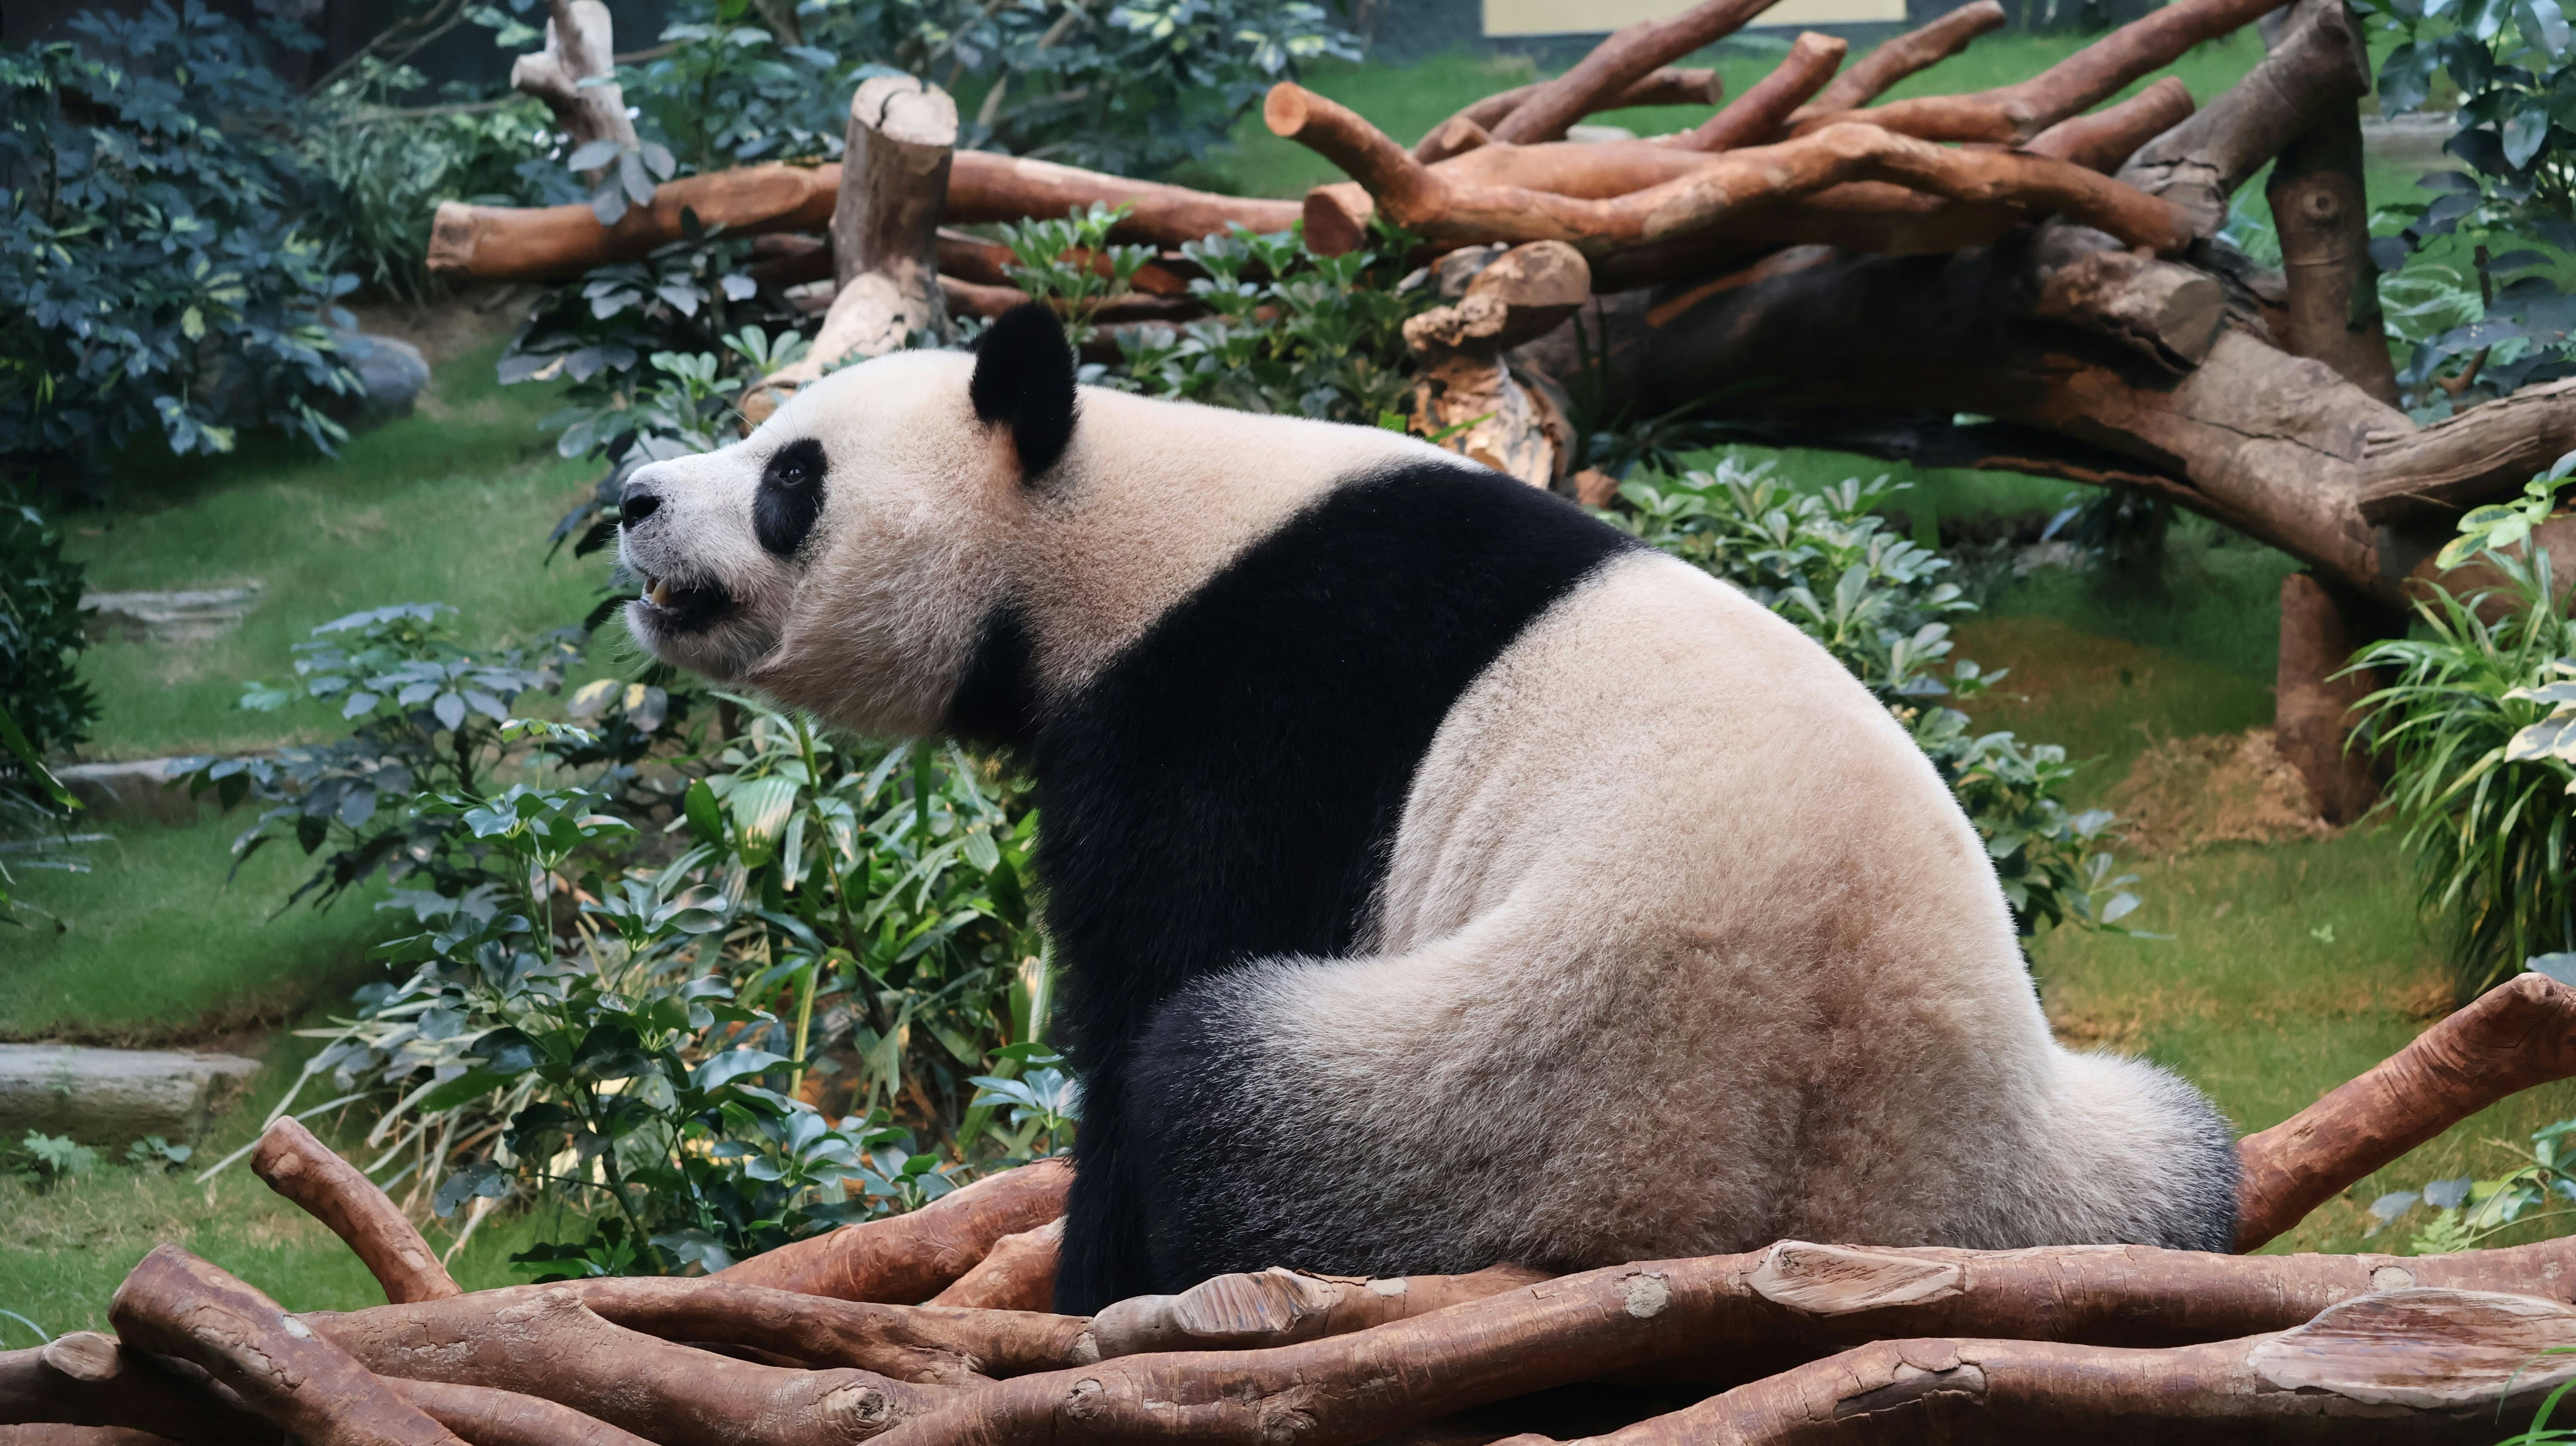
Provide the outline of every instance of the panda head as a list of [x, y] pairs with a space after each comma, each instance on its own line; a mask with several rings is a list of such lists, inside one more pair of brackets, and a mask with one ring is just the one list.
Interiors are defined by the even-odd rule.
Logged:
[[1074, 358], [1055, 315], [1034, 302], [1008, 312], [987, 330], [976, 353], [902, 351], [837, 372], [802, 390], [743, 442], [707, 454], [653, 463], [635, 472], [621, 495], [620, 558], [643, 586], [626, 611], [629, 631], [660, 659], [875, 732], [934, 732], [967, 671], [986, 623], [1005, 602], [1022, 495], [1054, 468], [1073, 436], [1077, 413]]

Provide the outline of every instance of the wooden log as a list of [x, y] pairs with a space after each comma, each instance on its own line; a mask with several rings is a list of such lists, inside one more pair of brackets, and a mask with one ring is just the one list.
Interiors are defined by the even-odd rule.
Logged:
[[[1444, 136], [1472, 134], [1479, 138], [1472, 144], [1481, 144], [1492, 128], [1542, 89], [1545, 82], [1534, 82], [1483, 97], [1428, 131], [1414, 147], [1415, 157], [1428, 165], [1473, 147], [1467, 144], [1451, 144]], [[1714, 69], [1660, 67], [1639, 78], [1619, 93], [1605, 97], [1597, 110], [1611, 110], [1635, 107], [1717, 103], [1723, 93], [1722, 81]], [[1453, 132], [1452, 128], [1464, 125], [1465, 132]]]
[[2533, 386], [2465, 410], [2425, 428], [2394, 424], [2370, 431], [2365, 442], [2366, 469], [2357, 493], [2360, 518], [2372, 525], [2423, 517], [2441, 518], [2473, 506], [2518, 493], [2523, 484], [2576, 446], [2576, 377]]
[[[2496, 1439], [2500, 1420], [2525, 1420], [2548, 1392], [2576, 1374], [2576, 1359], [2554, 1354], [2576, 1344], [2576, 1309], [2519, 1295], [2411, 1289], [2352, 1301], [2281, 1333], [2171, 1350], [2137, 1351], [2012, 1340], [1919, 1339], [1876, 1343], [1721, 1394], [1697, 1405], [1593, 1439], [1597, 1446], [1681, 1446], [1709, 1442], [1881, 1442], [2008, 1443], [2096, 1437], [2181, 1443], [2436, 1442], [2483, 1446]], [[1521, 1434], [1504, 1446], [1542, 1446], [1547, 1438]]]
[[1049, 1159], [997, 1173], [907, 1214], [845, 1227], [778, 1248], [720, 1271], [713, 1278], [847, 1300], [911, 1303], [929, 1299], [979, 1263], [1001, 1237], [1026, 1232], [1061, 1216], [1072, 1173], [1068, 1162]]
[[1998, 0], [1973, 0], [1910, 32], [1885, 41], [1841, 73], [1816, 94], [1805, 110], [1791, 118], [1793, 123], [1811, 116], [1860, 109], [1901, 81], [1965, 50], [1978, 36], [2006, 25], [2009, 16]]
[[2226, 222], [2231, 195], [2252, 175], [2323, 118], [2338, 111], [2350, 118], [2355, 100], [2368, 92], [2369, 80], [2356, 27], [2342, 0], [2298, 0], [2284, 38], [2253, 70], [2208, 105], [2138, 150], [2120, 172], [2121, 180], [2181, 205], [2193, 218], [2198, 235], [2214, 235]]
[[1061, 1217], [1037, 1229], [999, 1238], [982, 1261], [926, 1303], [931, 1306], [1000, 1311], [1046, 1312], [1050, 1310], [1065, 1225]]
[[1970, 95], [1926, 97], [1890, 102], [1857, 116], [1852, 112], [1820, 112], [1799, 122], [1800, 132], [1856, 117], [1923, 139], [2023, 144], [2062, 119], [2082, 113], [2199, 44], [2243, 27], [2274, 8], [2273, 0], [2178, 0], [2118, 29], [2037, 76], [2017, 83]]
[[2286, 315], [2273, 331], [2285, 350], [2322, 361], [2369, 394], [2394, 406], [2399, 395], [2377, 287], [2378, 271], [2368, 252], [2370, 212], [2363, 183], [2363, 150], [2357, 107], [2329, 105], [2304, 134], [2282, 149], [2275, 161], [2265, 192], [2282, 248]]
[[656, 1446], [653, 1442], [551, 1401], [481, 1386], [387, 1378], [388, 1387], [472, 1446]]
[[2212, 276], [2189, 266], [2141, 258], [2127, 251], [2099, 250], [2083, 253], [2048, 272], [2032, 311], [2035, 316], [2076, 326], [2125, 345], [2174, 372], [2186, 372], [2207, 357], [2228, 317], [2224, 290]]
[[199, 1258], [165, 1242], [146, 1255], [117, 1289], [108, 1312], [123, 1344], [192, 1361], [242, 1398], [248, 1406], [308, 1446], [459, 1446], [458, 1438], [378, 1380], [345, 1350], [321, 1336], [258, 1291]]
[[2379, 777], [2368, 749], [2351, 746], [2355, 706], [2387, 681], [2377, 670], [2346, 671], [2348, 663], [2365, 645], [2406, 632], [2404, 613], [2303, 572], [2283, 578], [2274, 734], [2277, 751], [2300, 772], [2319, 817], [2336, 827], [2358, 820], [2380, 797]]
[[2192, 116], [2196, 105], [2186, 85], [2176, 77], [2163, 77], [2130, 99], [2096, 112], [2059, 121], [2022, 148], [2030, 153], [2067, 160], [2099, 172], [2117, 173], [2143, 144]]
[[604, 0], [549, 0], [543, 50], [519, 56], [509, 75], [512, 87], [545, 103], [576, 148], [596, 140], [610, 140], [629, 150], [635, 147], [638, 139], [614, 76], [613, 18]]
[[832, 1446], [866, 1440], [927, 1409], [942, 1393], [855, 1369], [788, 1369], [727, 1358], [612, 1325], [589, 1310], [574, 1290], [541, 1287], [494, 1310], [475, 1295], [343, 1314], [315, 1313], [298, 1318], [315, 1338], [332, 1343], [380, 1375], [504, 1390], [552, 1401], [665, 1446]]
[[1621, 95], [1653, 71], [1742, 27], [1778, 0], [1702, 0], [1678, 16], [1635, 23], [1612, 34], [1567, 72], [1544, 83], [1488, 129], [1495, 140], [1524, 143], [1559, 139], [1576, 120], [1603, 107], [1602, 98]]
[[292, 1118], [283, 1116], [269, 1126], [249, 1157], [252, 1171], [278, 1193], [317, 1218], [354, 1251], [393, 1303], [441, 1299], [462, 1293], [417, 1229], [381, 1189]]
[[1859, 124], [1830, 127], [1783, 144], [1719, 153], [1679, 179], [1608, 200], [1585, 200], [1515, 186], [1463, 183], [1417, 161], [1346, 107], [1284, 82], [1265, 101], [1264, 119], [1274, 134], [1300, 141], [1344, 167], [1394, 220], [1436, 242], [1458, 244], [1562, 239], [1595, 258], [1629, 246], [1715, 230], [1746, 214], [1852, 181], [1885, 181], [1955, 200], [2015, 205], [2059, 213], [2162, 253], [2179, 249], [2192, 239], [2185, 215], [2167, 203], [2065, 162], [2007, 152], [1951, 150]]
[[1686, 150], [1714, 152], [1767, 143], [1777, 139], [1792, 112], [1831, 82], [1847, 51], [1846, 40], [1815, 32], [1803, 32], [1772, 71], [1698, 127], [1673, 139], [1673, 144]]
[[1216, 1277], [1177, 1295], [1149, 1295], [1118, 1302], [1094, 1317], [1093, 1332], [1102, 1358], [1170, 1351], [1268, 1348], [1367, 1329], [1519, 1289], [1552, 1277], [1546, 1272], [1503, 1264], [1465, 1275], [1368, 1279], [1316, 1275], [1282, 1269]]
[[2324, 1200], [2496, 1101], [2530, 1087], [2576, 1075], [2576, 989], [2539, 974], [2527, 972], [2440, 1021], [2383, 1063], [2333, 1091], [2286, 1122], [2241, 1141], [2242, 1173], [2237, 1247], [2250, 1251], [2293, 1226]]
[[876, 357], [901, 348], [918, 332], [944, 341], [948, 318], [938, 278], [937, 241], [958, 130], [957, 106], [945, 90], [907, 75], [874, 77], [862, 83], [852, 98], [837, 198], [830, 225], [835, 289], [832, 302], [805, 356], [767, 376], [742, 399], [744, 420], [756, 425], [795, 391], [848, 360]]
[[236, 1399], [144, 1352], [120, 1346], [112, 1336], [75, 1331], [39, 1348], [0, 1353], [0, 1425], [54, 1425], [134, 1432], [200, 1446], [275, 1446], [279, 1430]]
[[[702, 224], [742, 234], [825, 230], [840, 195], [840, 165], [833, 163], [809, 168], [769, 164], [682, 178], [659, 186], [651, 205], [632, 208], [615, 227], [602, 227], [586, 204], [539, 208], [486, 207], [443, 201], [434, 222], [427, 263], [433, 274], [478, 280], [544, 280], [573, 276], [593, 266], [637, 259], [681, 237], [682, 211], [693, 211]], [[1298, 220], [1299, 203], [1223, 196], [1024, 159], [960, 150], [953, 155], [944, 215], [957, 225], [1056, 216], [1093, 204], [1127, 205], [1132, 211], [1112, 232], [1113, 239], [1177, 246], [1240, 224], [1260, 233], [1286, 230]]]
[[1112, 1442], [1152, 1437], [1183, 1420], [1193, 1441], [1258, 1443], [1278, 1420], [1296, 1420], [1300, 1441], [1355, 1441], [1538, 1390], [1609, 1375], [1732, 1382], [1757, 1379], [1871, 1340], [1940, 1334], [2163, 1349], [2298, 1327], [2340, 1302], [2422, 1287], [2449, 1291], [2493, 1290], [2498, 1274], [2547, 1297], [2526, 1307], [2548, 1321], [2576, 1317], [2566, 1300], [2576, 1244], [2557, 1240], [2540, 1246], [2421, 1259], [2378, 1256], [2238, 1257], [2137, 1247], [2068, 1247], [2008, 1252], [1872, 1249], [1787, 1242], [1744, 1256], [1638, 1263], [1547, 1280], [1351, 1333], [1232, 1353], [1167, 1351], [1116, 1357], [1072, 1371], [1026, 1376], [969, 1392], [886, 1436], [887, 1446], [1051, 1440]]
[[1590, 295], [1590, 271], [1580, 252], [1563, 242], [1543, 241], [1512, 248], [1476, 272], [1454, 304], [1429, 309], [1405, 321], [1404, 335], [1416, 361], [1415, 427], [1427, 435], [1448, 434], [1441, 446], [1537, 487], [1547, 488], [1564, 470], [1573, 438], [1556, 434], [1547, 412], [1511, 374], [1502, 351], [1543, 335], [1573, 315]]

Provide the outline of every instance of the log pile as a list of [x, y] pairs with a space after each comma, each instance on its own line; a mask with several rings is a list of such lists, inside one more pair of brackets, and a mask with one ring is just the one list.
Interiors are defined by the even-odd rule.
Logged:
[[[1580, 256], [1591, 294], [1574, 320], [1531, 342], [1456, 311], [1417, 342], [1426, 435], [1480, 417], [1451, 447], [1562, 490], [1604, 497], [1607, 478], [1574, 479], [1555, 398], [1571, 391], [1635, 399], [1641, 416], [1690, 408], [1738, 438], [2046, 475], [2135, 491], [2202, 513], [2307, 565], [2283, 611], [2280, 741], [2326, 815], [2346, 819], [2376, 797], [2370, 769], [2343, 756], [2344, 646], [2385, 636], [2425, 587], [2448, 587], [2431, 562], [2462, 510], [2507, 494], [2576, 444], [2576, 382], [2543, 385], [2420, 428], [2401, 411], [2374, 301], [2357, 114], [2370, 82], [2356, 25], [2340, 0], [2297, 0], [2265, 27], [2270, 53], [2241, 83], [2201, 105], [2172, 77], [2105, 105], [2152, 71], [2275, 10], [2275, 0], [2175, 0], [2028, 79], [1986, 91], [1874, 101], [2004, 22], [1995, 0], [1977, 0], [1846, 65], [1843, 41], [1802, 35], [1770, 75], [1721, 106], [1714, 74], [1673, 63], [1758, 18], [1773, 0], [1703, 0], [1679, 15], [1622, 29], [1566, 73], [1469, 104], [1408, 147], [1331, 100], [1286, 82], [1267, 96], [1264, 121], [1347, 172], [1298, 201], [1226, 196], [977, 151], [954, 151], [947, 166], [887, 170], [859, 190], [877, 215], [959, 226], [1044, 217], [1095, 204], [1128, 207], [1115, 239], [1161, 248], [1154, 285], [1112, 300], [1095, 319], [1179, 321], [1197, 314], [1182, 244], [1235, 225], [1272, 232], [1302, 222], [1309, 244], [1327, 255], [1359, 246], [1379, 214], [1425, 238], [1420, 260], [1548, 242]], [[562, 279], [680, 238], [683, 214], [775, 242], [764, 283], [851, 283], [879, 262], [834, 258], [881, 223], [855, 217], [840, 166], [766, 165], [675, 180], [607, 227], [584, 205], [528, 210], [443, 203], [435, 220], [431, 269], [481, 279]], [[974, 236], [937, 233], [938, 297], [949, 311], [992, 316], [1021, 298]], [[2275, 161], [2266, 194], [2283, 241], [2284, 268], [2262, 270], [2217, 239], [2233, 194]], [[1672, 135], [1581, 144], [1564, 138], [1588, 114], [1644, 103], [1709, 105], [1705, 120]], [[2576, 579], [2574, 521], [2544, 532], [2567, 586]], [[859, 327], [832, 322], [807, 371], [839, 361]]]
[[[1563, 1276], [1502, 1264], [1467, 1276], [1361, 1280], [1274, 1269], [1118, 1303], [1089, 1318], [1047, 1313], [1069, 1166], [1050, 1160], [996, 1173], [918, 1211], [817, 1235], [704, 1278], [592, 1279], [461, 1292], [392, 1200], [291, 1119], [260, 1142], [257, 1173], [336, 1232], [378, 1278], [388, 1305], [296, 1314], [214, 1264], [165, 1243], [138, 1263], [109, 1306], [115, 1335], [81, 1333], [0, 1357], [0, 1442], [54, 1446], [272, 1443], [366, 1446], [795, 1446], [872, 1440], [896, 1446], [1177, 1440], [1205, 1443], [1541, 1443], [1595, 1430], [1623, 1446], [1710, 1441], [2017, 1442], [2087, 1431], [2138, 1441], [2492, 1442], [2575, 1367], [2576, 1238], [2435, 1257], [2204, 1254], [2115, 1245], [1984, 1252], [1784, 1241], [1744, 1255], [1634, 1263]], [[2576, 1074], [2576, 989], [2533, 974], [2492, 993], [2287, 1123], [2244, 1140], [2239, 1248], [2252, 1249], [2398, 1154], [2519, 1088]]]

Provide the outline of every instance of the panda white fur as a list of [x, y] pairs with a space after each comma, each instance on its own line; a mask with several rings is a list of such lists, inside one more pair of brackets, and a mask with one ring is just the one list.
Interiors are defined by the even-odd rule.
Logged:
[[1995, 1247], [2092, 1242], [2228, 1249], [2237, 1173], [2229, 1128], [2192, 1087], [2142, 1061], [2062, 1050], [2048, 1032], [1981, 842], [1907, 733], [1823, 650], [1739, 592], [1539, 491], [1393, 433], [1080, 391], [1054, 318], [1032, 306], [997, 322], [977, 354], [903, 352], [837, 373], [797, 396], [739, 446], [642, 468], [626, 488], [621, 556], [647, 583], [629, 626], [659, 656], [866, 731], [1011, 743], [1037, 778], [1048, 921], [1068, 975], [1064, 1032], [1087, 1090], [1057, 1303], [1068, 1312], [1274, 1263], [1349, 1275], [1461, 1271], [1501, 1261], [1562, 1268], [1745, 1250], [1776, 1239]]

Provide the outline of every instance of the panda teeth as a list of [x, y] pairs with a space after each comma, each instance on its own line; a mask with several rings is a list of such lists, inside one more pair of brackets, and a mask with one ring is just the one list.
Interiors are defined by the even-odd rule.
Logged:
[[646, 599], [657, 607], [667, 607], [670, 602], [670, 590], [667, 583], [661, 579], [648, 576], [645, 592]]

